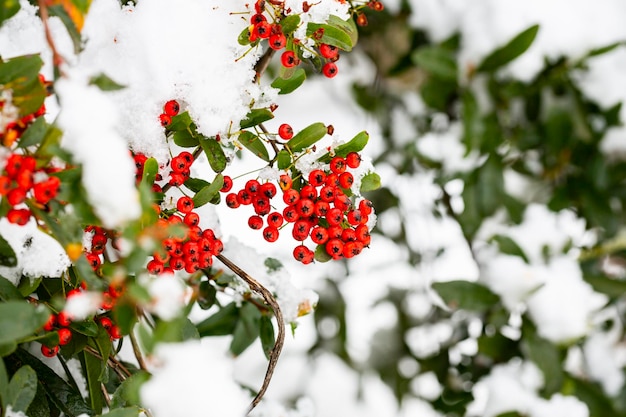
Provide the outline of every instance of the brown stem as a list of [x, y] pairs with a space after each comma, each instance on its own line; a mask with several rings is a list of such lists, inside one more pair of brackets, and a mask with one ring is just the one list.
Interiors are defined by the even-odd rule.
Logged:
[[259, 403], [267, 390], [284, 344], [285, 338], [285, 326], [282, 312], [276, 300], [270, 291], [223, 255], [218, 255], [217, 258], [232, 271], [247, 283], [251, 290], [261, 295], [264, 300], [273, 310], [277, 321], [278, 329], [278, 334], [276, 338], [274, 346], [271, 351], [269, 357], [269, 362], [262, 386], [256, 396], [251, 403], [249, 408], [248, 413], [252, 411]]
[[111, 402], [111, 400], [108, 392], [104, 384], [105, 383], [101, 383], [101, 389], [103, 396], [105, 402], [107, 407], [110, 408]]
[[268, 48], [257, 62], [255, 66], [255, 70], [256, 74], [255, 75], [254, 82], [258, 82], [263, 74], [267, 68], [275, 52], [275, 50], [271, 48]]
[[[130, 371], [120, 362], [114, 357], [110, 356], [107, 360], [108, 366], [112, 368], [115, 373], [119, 376], [121, 380], [124, 380], [132, 375]], [[97, 350], [90, 346], [85, 346], [85, 351], [98, 359], [103, 360], [102, 356]]]
[[137, 342], [136, 337], [133, 331], [131, 330], [130, 334], [129, 334], [133, 351], [134, 354], [139, 366], [141, 370], [147, 370], [147, 368], [144, 360], [139, 346]]
[[59, 53], [57, 49], [49, 27], [48, 22], [49, 17], [48, 10], [45, 0], [38, 0], [39, 12], [40, 16], [44, 29], [46, 40], [51, 50], [52, 54], [53, 62], [53, 66], [58, 70], [61, 75], [64, 75], [59, 67], [64, 61], [63, 57]]

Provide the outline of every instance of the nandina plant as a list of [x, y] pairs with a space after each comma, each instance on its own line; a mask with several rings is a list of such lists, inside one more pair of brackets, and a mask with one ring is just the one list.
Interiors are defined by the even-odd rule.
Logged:
[[[360, 153], [369, 139], [366, 131], [341, 144], [329, 144], [335, 128], [318, 121], [298, 131], [286, 120], [274, 131], [265, 124], [281, 114], [275, 101], [279, 95], [293, 93], [306, 80], [305, 66], [330, 78], [338, 74], [339, 51], [350, 51], [357, 39], [356, 22], [364, 25], [362, 8], [382, 9], [381, 3], [345, 2], [331, 0], [287, 6], [288, 2], [259, 0], [253, 3], [223, 2], [212, 10], [192, 1], [181, 5], [180, 16], [185, 16], [185, 6], [206, 12], [204, 19], [219, 21], [225, 12], [240, 35], [224, 41], [226, 48], [194, 52], [217, 55], [234, 49], [237, 58], [222, 57], [231, 67], [252, 70], [252, 77], [230, 82], [244, 90], [232, 97], [247, 96], [227, 114], [207, 114], [195, 95], [195, 85], [186, 88], [179, 82], [168, 97], [145, 96], [104, 73], [81, 73], [67, 54], [89, 61], [90, 38], [80, 36], [83, 28], [94, 36], [103, 9], [81, 1], [57, 2], [38, 1], [38, 10], [12, 2], [1, 5], [0, 24], [8, 27], [16, 22], [29, 22], [40, 28], [52, 61], [44, 63], [43, 54], [4, 56], [0, 64], [0, 197], [0, 358], [0, 401], [3, 415], [109, 415], [113, 416], [166, 415], [142, 388], [158, 381], [150, 357], [158, 357], [159, 345], [195, 340], [210, 335], [231, 335], [230, 352], [238, 356], [258, 338], [269, 361], [265, 380], [248, 400], [253, 408], [261, 399], [269, 383], [284, 341], [285, 326], [313, 309], [314, 300], [302, 296], [294, 306], [288, 284], [276, 289], [254, 278], [281, 269], [278, 260], [266, 259], [264, 270], [246, 270], [224, 254], [230, 250], [237, 256], [238, 247], [223, 241], [213, 206], [223, 204], [240, 213], [236, 218], [261, 233], [266, 242], [293, 238], [293, 252], [285, 254], [304, 264], [351, 258], [367, 250], [375, 217], [371, 203], [360, 194], [378, 187], [380, 179]], [[109, 12], [126, 20], [108, 40], [107, 47], [123, 56], [136, 37], [123, 37], [150, 19], [149, 8], [172, 7], [164, 2], [140, 3]], [[129, 113], [142, 113], [128, 98], [153, 103], [151, 116], [112, 121], [103, 109], [112, 101]], [[67, 53], [57, 43], [49, 22], [58, 17], [65, 24], [75, 49]], [[188, 317], [193, 308], [207, 311], [203, 320], [194, 322]], [[272, 80], [264, 75], [270, 64], [277, 67], [278, 76]], [[132, 359], [119, 354], [124, 343], [132, 346]], [[251, 154], [261, 162], [253, 166], [240, 154]], [[222, 80], [214, 77], [208, 85], [220, 85]], [[201, 409], [179, 413], [202, 415]], [[52, 74], [44, 75], [46, 66], [52, 66]], [[53, 103], [54, 110], [48, 112], [45, 103]]]

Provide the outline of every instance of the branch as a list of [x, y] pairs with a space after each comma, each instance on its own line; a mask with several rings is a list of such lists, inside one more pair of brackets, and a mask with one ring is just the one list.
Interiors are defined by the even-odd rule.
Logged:
[[256, 74], [255, 75], [254, 82], [258, 82], [263, 74], [267, 68], [275, 52], [275, 50], [271, 48], [268, 48], [257, 62], [255, 66], [255, 70]]
[[218, 255], [217, 258], [232, 271], [245, 281], [251, 290], [261, 295], [267, 304], [273, 309], [278, 325], [278, 334], [274, 346], [271, 351], [269, 357], [269, 362], [264, 379], [263, 383], [258, 393], [250, 405], [248, 413], [252, 411], [258, 404], [264, 395], [268, 387], [285, 341], [285, 326], [282, 312], [276, 300], [270, 291], [223, 255]]
[[134, 354], [139, 366], [141, 370], [147, 370], [147, 368], [140, 349], [136, 339], [136, 337], [133, 331], [131, 330], [130, 334], [129, 334], [133, 351]]
[[64, 75], [59, 67], [64, 61], [63, 57], [59, 53], [57, 49], [48, 24], [49, 17], [48, 10], [45, 0], [38, 0], [39, 12], [40, 16], [44, 29], [46, 40], [50, 48], [52, 53], [53, 63], [54, 68], [58, 70], [61, 75]]

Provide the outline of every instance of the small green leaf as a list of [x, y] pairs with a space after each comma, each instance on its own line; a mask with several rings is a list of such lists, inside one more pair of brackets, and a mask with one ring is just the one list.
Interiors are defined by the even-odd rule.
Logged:
[[[369, 134], [365, 131], [361, 131], [354, 137], [349, 141], [341, 145], [334, 149], [334, 155], [344, 157], [351, 152], [359, 152], [364, 149], [368, 142], [369, 138]], [[329, 163], [332, 158], [330, 153], [326, 153], [317, 160], [323, 163]]]
[[25, 412], [35, 397], [37, 388], [37, 374], [30, 366], [24, 365], [12, 376], [8, 389], [7, 404], [10, 404], [13, 410]]
[[7, 20], [16, 14], [20, 9], [20, 5], [19, 0], [3, 0], [0, 9], [0, 26]]
[[497, 49], [487, 56], [478, 67], [476, 71], [483, 72], [491, 72], [511, 62], [525, 52], [532, 44], [539, 30], [539, 25], [534, 25], [520, 33], [505, 45]]
[[363, 177], [361, 181], [360, 192], [362, 193], [376, 190], [381, 187], [381, 179], [378, 174], [374, 172], [370, 172]]
[[16, 350], [18, 346], [16, 342], [6, 342], [8, 343], [4, 343], [0, 344], [0, 358], [7, 356], [11, 354]]
[[199, 307], [204, 310], [211, 308], [215, 304], [217, 297], [217, 288], [208, 281], [202, 281], [199, 286], [197, 302]]
[[227, 164], [227, 160], [223, 150], [220, 144], [213, 138], [204, 138], [200, 140], [200, 145], [204, 151], [208, 159], [210, 165], [214, 172], [219, 173], [225, 169]]
[[328, 20], [328, 24], [342, 31], [350, 37], [352, 48], [356, 45], [358, 41], [358, 36], [359, 30], [353, 18], [351, 18], [344, 20], [335, 15], [330, 15]]
[[449, 306], [454, 309], [461, 309], [473, 311], [485, 311], [491, 307], [499, 301], [499, 297], [486, 287], [478, 283], [461, 280], [453, 281], [433, 283], [432, 287], [444, 301]]
[[199, 192], [202, 189], [210, 185], [211, 184], [207, 181], [202, 179], [196, 178], [189, 178], [185, 181], [184, 185], [191, 191], [195, 193]]
[[39, 145], [43, 140], [47, 132], [49, 125], [43, 116], [37, 118], [26, 130], [21, 136], [17, 143], [18, 147], [22, 148], [26, 148], [32, 146]]
[[181, 147], [185, 147], [189, 148], [198, 146], [199, 142], [198, 138], [191, 133], [189, 129], [185, 129], [183, 130], [179, 130], [175, 131], [172, 137], [175, 144]]
[[134, 407], [120, 408], [112, 410], [107, 413], [101, 415], [101, 417], [137, 417], [141, 411], [141, 409], [137, 407], [133, 406]]
[[[316, 41], [340, 48], [345, 51], [351, 51], [353, 46], [353, 41], [349, 34], [342, 28], [336, 26], [332, 26], [328, 24], [322, 24], [310, 22], [307, 25], [307, 36], [315, 39]], [[317, 35], [321, 32], [321, 36]]]
[[98, 336], [99, 331], [98, 326], [93, 320], [85, 320], [83, 321], [71, 322], [70, 328], [74, 331], [82, 334], [89, 337], [94, 337]]
[[299, 25], [301, 20], [299, 14], [291, 14], [281, 19], [280, 24], [282, 31], [285, 36], [289, 35], [297, 29]]
[[322, 122], [317, 122], [310, 125], [296, 134], [285, 146], [293, 152], [303, 151], [302, 150], [311, 146], [324, 137], [327, 133], [327, 128]]
[[275, 272], [283, 268], [283, 264], [278, 260], [274, 258], [269, 257], [265, 259], [264, 264], [266, 267], [268, 272], [270, 273]]
[[197, 192], [193, 198], [194, 203], [194, 207], [200, 207], [212, 201], [219, 192], [223, 185], [224, 180], [222, 174], [217, 174], [213, 182], [209, 185], [203, 188], [198, 192]]
[[291, 164], [291, 156], [289, 152], [285, 150], [281, 150], [277, 155], [277, 163], [278, 169], [283, 170], [288, 168]]
[[249, 150], [255, 155], [264, 161], [269, 162], [270, 160], [268, 152], [265, 146], [258, 136], [248, 131], [244, 131], [239, 135], [238, 140], [241, 144]]
[[115, 91], [127, 88], [123, 85], [119, 84], [103, 73], [100, 74], [91, 78], [89, 84], [97, 86], [100, 90], [105, 91]]
[[457, 81], [457, 64], [453, 53], [449, 50], [439, 47], [428, 46], [417, 49], [412, 55], [412, 59], [416, 64], [435, 76], [444, 80], [453, 81]]
[[150, 373], [143, 371], [139, 371], [132, 375], [121, 383], [114, 393], [112, 398], [111, 407], [115, 408], [132, 406], [136, 406], [140, 405], [140, 388], [150, 377]]
[[260, 319], [260, 331], [259, 329], [261, 343], [263, 351], [268, 360], [275, 343], [274, 327], [270, 316], [262, 315]]
[[248, 27], [245, 27], [240, 33], [238, 36], [238, 43], [243, 46], [249, 45], [250, 43], [250, 32]]
[[256, 126], [266, 121], [270, 120], [274, 118], [274, 114], [269, 110], [265, 108], [258, 109], [253, 109], [247, 114], [245, 119], [240, 122], [240, 128], [244, 129]]
[[188, 112], [185, 111], [171, 118], [171, 123], [166, 127], [167, 131], [186, 131], [190, 130], [193, 122]]
[[101, 360], [83, 351], [79, 353], [82, 368], [87, 385], [88, 392], [89, 394], [88, 399], [90, 407], [98, 414], [102, 412], [103, 404], [103, 395], [101, 389], [101, 385], [99, 378], [101, 371]]
[[23, 297], [26, 297], [36, 291], [43, 279], [43, 277], [38, 277], [34, 278], [25, 276], [22, 276], [21, 280], [17, 288]]
[[564, 376], [558, 347], [551, 342], [539, 336], [533, 324], [526, 320], [522, 327], [523, 336], [522, 341], [522, 346], [525, 351], [528, 358], [533, 361], [542, 372], [544, 376], [544, 391], [549, 396], [560, 391], [564, 380]]
[[[296, 90], [299, 86], [303, 84], [306, 79], [306, 74], [305, 70], [301, 68], [297, 68], [289, 74], [288, 72], [278, 77], [272, 82], [271, 86], [278, 89], [280, 94], [288, 94]], [[286, 79], [283, 75], [289, 75]]]
[[239, 319], [239, 309], [234, 302], [233, 302], [223, 307], [214, 314], [196, 325], [200, 337], [232, 334]]
[[233, 338], [230, 347], [230, 351], [233, 355], [237, 356], [241, 354], [259, 337], [259, 327], [261, 316], [261, 314], [256, 306], [251, 303], [245, 303], [240, 310], [240, 316], [233, 332]]
[[13, 249], [7, 241], [0, 235], [0, 265], [2, 266], [13, 267], [17, 265], [17, 258]]
[[6, 408], [8, 397], [9, 399], [9, 380], [8, 375], [4, 361], [4, 360], [0, 359], [0, 406]]
[[43, 327], [50, 315], [49, 311], [41, 305], [36, 307], [25, 301], [11, 301], [0, 303], [0, 343], [18, 342]]
[[521, 248], [514, 240], [507, 236], [501, 235], [496, 235], [489, 240], [496, 242], [498, 245], [500, 252], [505, 254], [517, 256], [521, 257], [525, 261], [523, 262], [529, 263], [529, 259]]
[[151, 186], [154, 182], [158, 173], [158, 163], [155, 158], [149, 158], [144, 162], [142, 181], [143, 182]]
[[0, 300], [4, 301], [13, 300], [21, 300], [23, 297], [15, 286], [8, 280], [0, 275]]
[[324, 263], [329, 261], [333, 259], [331, 255], [328, 254], [326, 250], [324, 245], [318, 245], [314, 253], [314, 258], [316, 261]]

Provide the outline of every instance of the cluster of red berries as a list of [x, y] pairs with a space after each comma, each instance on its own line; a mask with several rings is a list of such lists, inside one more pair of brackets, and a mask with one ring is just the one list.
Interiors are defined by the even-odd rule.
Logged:
[[[226, 205], [231, 208], [236, 208], [242, 205], [252, 205], [256, 213], [248, 218], [248, 226], [256, 230], [262, 229], [264, 239], [271, 243], [278, 239], [281, 228], [288, 223], [293, 223], [292, 237], [301, 244], [293, 250], [293, 257], [306, 265], [314, 260], [314, 251], [303, 244], [310, 237], [314, 244], [323, 245], [327, 254], [334, 259], [349, 258], [359, 254], [370, 242], [369, 230], [366, 224], [372, 211], [372, 204], [367, 200], [361, 200], [356, 207], [343, 190], [349, 189], [354, 181], [352, 173], [348, 172], [347, 168], [357, 168], [360, 163], [359, 153], [353, 152], [344, 157], [334, 157], [330, 162], [328, 172], [318, 169], [311, 172], [298, 191], [294, 188], [292, 178], [286, 174], [281, 175], [279, 182], [283, 201], [286, 205], [282, 212], [272, 210], [271, 200], [277, 193], [276, 186], [272, 182], [260, 183], [255, 179], [248, 180], [243, 189], [226, 195]], [[221, 189], [226, 192], [231, 189]]]
[[44, 205], [48, 204], [57, 194], [61, 183], [58, 177], [48, 175], [45, 169], [37, 169], [35, 157], [13, 153], [7, 158], [4, 169], [4, 173], [0, 177], [0, 195], [3, 196], [11, 207], [7, 214], [7, 218], [9, 222], [20, 225], [26, 224], [29, 220], [31, 216], [31, 211], [26, 208], [14, 208], [25, 202], [31, 194], [37, 204]]
[[146, 266], [149, 272], [156, 275], [183, 269], [189, 273], [210, 267], [213, 262], [213, 257], [219, 255], [223, 249], [223, 242], [216, 237], [212, 229], [202, 230], [199, 225], [200, 219], [199, 215], [193, 211], [194, 203], [190, 197], [184, 196], [177, 199], [176, 212], [167, 218], [160, 218], [158, 226], [165, 228], [172, 225], [184, 225], [184, 233], [165, 238], [154, 252], [153, 257]]
[[87, 226], [85, 229], [85, 233], [92, 233], [90, 249], [85, 252], [86, 258], [93, 269], [96, 270], [99, 268], [102, 262], [103, 256], [108, 240], [108, 236], [106, 230], [100, 227], [96, 226]]
[[283, 32], [281, 25], [277, 23], [272, 24], [268, 22], [266, 17], [262, 14], [263, 12], [258, 1], [255, 6], [256, 8], [256, 14], [253, 15], [250, 20], [251, 25], [249, 31], [249, 38], [250, 42], [254, 42], [260, 39], [267, 39], [270, 47], [271, 48], [278, 51], [286, 47], [287, 39]]
[[[57, 331], [58, 336], [58, 345], [41, 344], [41, 350], [42, 354], [47, 357], [53, 357], [57, 355], [61, 346], [67, 345], [72, 339], [72, 331], [69, 326], [72, 322], [72, 318], [64, 311], [60, 311], [59, 313], [50, 315], [48, 320], [42, 329], [47, 332]], [[97, 317], [97, 321], [108, 333], [111, 340], [121, 339], [122, 335], [119, 327], [107, 316], [106, 311]], [[105, 293], [105, 297], [101, 307], [104, 310], [110, 310], [114, 304], [107, 305], [106, 294], [110, 297], [115, 296], [117, 299], [121, 294], [123, 290], [121, 287], [109, 286], [109, 288]], [[68, 300], [85, 290], [86, 286], [83, 281], [80, 288], [70, 290], [66, 295], [66, 299]]]
[[[171, 159], [168, 163], [170, 171], [169, 172], [168, 183], [172, 186], [181, 186], [190, 176], [190, 169], [194, 159], [193, 155], [186, 151], [182, 151]], [[142, 154], [133, 154], [133, 158], [136, 166], [136, 182], [139, 183], [142, 179], [145, 163], [148, 158]], [[164, 178], [158, 172], [155, 178], [155, 182], [152, 186], [153, 192], [163, 192], [163, 187], [156, 182], [160, 181]]]
[[171, 124], [171, 118], [177, 115], [180, 111], [180, 107], [179, 103], [175, 100], [168, 100], [163, 107], [163, 112], [159, 116], [159, 120], [162, 126], [166, 127]]

